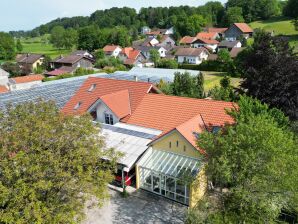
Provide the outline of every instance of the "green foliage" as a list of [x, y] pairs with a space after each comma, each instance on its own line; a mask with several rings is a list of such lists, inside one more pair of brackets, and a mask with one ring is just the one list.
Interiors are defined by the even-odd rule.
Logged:
[[249, 22], [257, 20], [261, 18], [262, 19], [268, 19], [268, 18], [280, 15], [281, 11], [280, 5], [278, 0], [257, 0], [259, 1], [251, 0], [228, 0], [227, 5], [229, 7], [240, 7], [242, 11], [242, 14], [246, 22]]
[[224, 23], [223, 25], [228, 27], [232, 24], [235, 23], [239, 23], [244, 22], [243, 14], [242, 9], [241, 7], [229, 7], [226, 12], [223, 19]]
[[232, 61], [229, 51], [227, 49], [223, 49], [219, 51], [217, 55], [218, 55], [218, 59], [217, 60], [223, 63], [228, 63]]
[[294, 54], [292, 48], [290, 48], [288, 43], [283, 37], [273, 37], [269, 34], [262, 31], [256, 32], [254, 43], [251, 48], [244, 52], [245, 56], [242, 61], [240, 59], [239, 66], [244, 80], [240, 87], [250, 96], [254, 97], [269, 105], [280, 109], [293, 120], [298, 118], [297, 108], [298, 108], [297, 90], [298, 76], [297, 77], [298, 69], [298, 62], [297, 55]]
[[78, 36], [77, 31], [71, 28], [65, 30], [62, 26], [55, 26], [51, 31], [51, 38], [50, 40], [54, 47], [58, 48], [59, 49], [65, 48], [66, 49], [70, 49], [75, 45], [76, 45], [78, 40]]
[[157, 67], [160, 68], [175, 69], [179, 68], [178, 67], [178, 62], [176, 60], [172, 59], [162, 59], [158, 62]]
[[201, 220], [201, 223], [274, 223], [278, 217], [282, 209], [293, 210], [298, 209], [298, 175], [298, 157], [297, 138], [289, 131], [278, 124], [276, 117], [271, 117], [272, 113], [267, 106], [262, 105], [258, 102], [254, 103], [252, 99], [241, 98], [239, 103], [240, 109], [240, 114], [235, 116], [237, 124], [226, 128], [217, 134], [207, 132], [200, 135], [198, 145], [206, 151], [208, 161], [206, 171], [209, 180], [214, 186], [214, 190], [209, 190], [204, 202], [198, 205], [195, 220]]
[[22, 52], [23, 51], [23, 47], [19, 38], [16, 43], [16, 48], [18, 52]]
[[106, 57], [102, 59], [98, 59], [95, 65], [96, 68], [113, 67], [118, 67], [116, 66], [122, 65], [122, 63], [119, 58], [111, 57]]
[[75, 74], [70, 74], [68, 73], [57, 76], [56, 77], [52, 77], [44, 78], [43, 81], [44, 82], [50, 81], [63, 79], [67, 78], [71, 78], [74, 77], [88, 75], [93, 74], [96, 72], [92, 69], [79, 68], [73, 73]]
[[100, 49], [94, 52], [96, 53], [94, 55], [97, 60], [100, 59], [104, 59], [105, 58], [105, 54], [103, 50], [104, 49]]
[[228, 76], [224, 76], [220, 81], [220, 87], [216, 86], [209, 91], [208, 96], [215, 100], [221, 100], [230, 102], [231, 101], [235, 101], [237, 98], [232, 86], [231, 85], [231, 81], [229, 77]]
[[15, 55], [15, 43], [13, 37], [8, 34], [9, 33], [0, 32], [0, 60], [10, 60], [14, 59]]
[[150, 56], [150, 60], [154, 63], [155, 67], [157, 67], [158, 63], [160, 60], [160, 55], [157, 49], [152, 48], [152, 50], [151, 48], [149, 52]]
[[202, 74], [200, 73], [196, 76], [195, 77], [190, 75], [191, 74], [187, 72], [183, 73], [177, 72], [175, 75], [174, 81], [172, 84], [172, 94], [178, 96], [184, 96], [198, 98], [203, 98], [204, 94], [204, 86], [203, 88], [204, 83], [204, 79]]
[[[115, 168], [118, 155], [112, 150], [103, 150], [103, 140], [98, 134], [101, 129], [93, 124], [89, 115], [78, 117], [62, 115], [53, 102], [36, 102], [16, 106], [16, 108], [8, 107], [5, 115], [0, 114], [0, 136], [0, 171], [0, 223], [80, 223], [84, 213], [85, 201], [96, 195], [100, 205], [108, 196], [107, 185], [113, 178], [112, 172]], [[107, 158], [112, 162], [108, 163], [101, 158]]]
[[21, 72], [21, 68], [15, 63], [10, 62], [6, 62], [2, 64], [1, 67], [3, 70], [7, 71], [10, 75], [10, 77], [15, 77], [20, 76]]

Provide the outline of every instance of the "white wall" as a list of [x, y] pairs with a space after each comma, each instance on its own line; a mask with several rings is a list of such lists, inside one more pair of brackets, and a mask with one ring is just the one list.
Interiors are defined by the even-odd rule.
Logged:
[[111, 114], [113, 115], [113, 119], [114, 123], [115, 124], [119, 122], [119, 120], [115, 114], [107, 107], [104, 103], [100, 102], [96, 109], [97, 117], [97, 121], [101, 123], [105, 123], [105, 113]]
[[202, 60], [197, 56], [198, 57], [192, 56], [178, 56], [178, 63], [184, 63], [186, 60], [186, 63], [193, 64], [201, 64], [202, 62]]
[[14, 84], [10, 84], [9, 87], [11, 91], [17, 90], [28, 89], [29, 89], [35, 86], [36, 85], [38, 85], [42, 83], [42, 81], [36, 81], [32, 82], [24, 83]]
[[119, 48], [117, 48], [113, 51], [112, 56], [117, 57], [118, 57], [119, 53], [123, 50], [122, 49], [118, 47]]
[[8, 76], [0, 76], [0, 85], [7, 85], [9, 81]]

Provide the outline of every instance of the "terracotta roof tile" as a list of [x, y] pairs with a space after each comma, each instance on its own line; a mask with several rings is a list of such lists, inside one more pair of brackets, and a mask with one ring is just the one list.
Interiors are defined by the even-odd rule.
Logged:
[[196, 37], [202, 39], [216, 39], [217, 35], [217, 33], [215, 32], [202, 32], [198, 33]]
[[200, 42], [206, 44], [218, 44], [219, 42], [219, 41], [212, 39], [196, 38], [198, 39], [194, 42]]
[[251, 27], [250, 28], [248, 24], [244, 23], [234, 23], [234, 25], [240, 29], [243, 33], [249, 33], [253, 32], [252, 28]]
[[184, 97], [169, 96], [165, 95], [157, 94], [147, 94], [140, 103], [137, 108], [126, 122], [130, 124], [138, 125], [146, 127], [160, 130], [164, 132], [167, 132], [177, 127], [186, 122], [195, 116], [202, 115], [204, 121], [207, 126], [222, 126], [226, 123], [235, 123], [231, 116], [226, 113], [225, 109], [230, 108], [234, 108], [234, 103], [228, 102], [209, 100], [188, 98]]
[[117, 45], [106, 45], [103, 49], [104, 52], [112, 52], [118, 48], [122, 49], [121, 48], [121, 47]]
[[124, 90], [105, 95], [99, 98], [112, 110], [112, 111], [119, 119], [123, 118], [130, 114], [131, 114], [130, 100], [129, 91], [127, 90]]
[[235, 47], [231, 49], [230, 54], [231, 58], [233, 58], [238, 57], [236, 56], [246, 48], [241, 47], [239, 48], [238, 48]]
[[183, 37], [180, 41], [180, 44], [192, 44], [197, 38], [196, 37], [187, 36]]
[[42, 81], [44, 77], [45, 76], [39, 75], [26, 75], [28, 76], [23, 76], [12, 78], [11, 79], [14, 83], [18, 84], [20, 83], [24, 83], [38, 81]]
[[[130, 95], [130, 99], [131, 111], [133, 112], [146, 94], [153, 89], [158, 89], [151, 84], [151, 83], [130, 81], [122, 80], [118, 80], [102, 78], [98, 78], [90, 77], [84, 83], [71, 99], [67, 102], [62, 111], [67, 114], [85, 113], [90, 107], [96, 101], [103, 96], [124, 90], [128, 90]], [[93, 91], [88, 91], [93, 84], [97, 85]], [[81, 103], [80, 107], [76, 110], [74, 110], [75, 106], [80, 102]]]
[[7, 87], [2, 85], [0, 85], [0, 94], [3, 93], [5, 93], [9, 91]]
[[208, 33], [209, 32], [214, 32], [223, 34], [228, 28], [220, 28], [210, 27], [206, 29]]

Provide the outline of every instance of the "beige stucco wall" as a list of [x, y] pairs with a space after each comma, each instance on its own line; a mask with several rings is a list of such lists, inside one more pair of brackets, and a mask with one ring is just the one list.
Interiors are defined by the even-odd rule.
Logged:
[[32, 68], [33, 70], [37, 68], [38, 65], [42, 65], [43, 63], [43, 58], [36, 61], [36, 62], [32, 64]]
[[[179, 132], [175, 131], [170, 134], [152, 144], [152, 148], [156, 149], [157, 150], [169, 151], [172, 152], [186, 156], [200, 159], [202, 156], [197, 149], [192, 146]], [[171, 147], [170, 149], [169, 144], [171, 141]], [[178, 147], [177, 144], [177, 140], [178, 142]]]
[[190, 192], [190, 200], [189, 207], [191, 208], [195, 207], [198, 202], [204, 195], [207, 189], [207, 178], [205, 174], [205, 168], [202, 168], [200, 172], [198, 174], [195, 180], [191, 185]]

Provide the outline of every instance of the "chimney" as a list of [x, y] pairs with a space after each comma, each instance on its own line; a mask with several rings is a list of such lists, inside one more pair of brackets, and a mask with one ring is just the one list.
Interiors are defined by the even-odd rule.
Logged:
[[148, 83], [150, 83], [150, 78], [148, 78]]
[[134, 76], [134, 81], [137, 82], [138, 82], [138, 78], [135, 74]]

